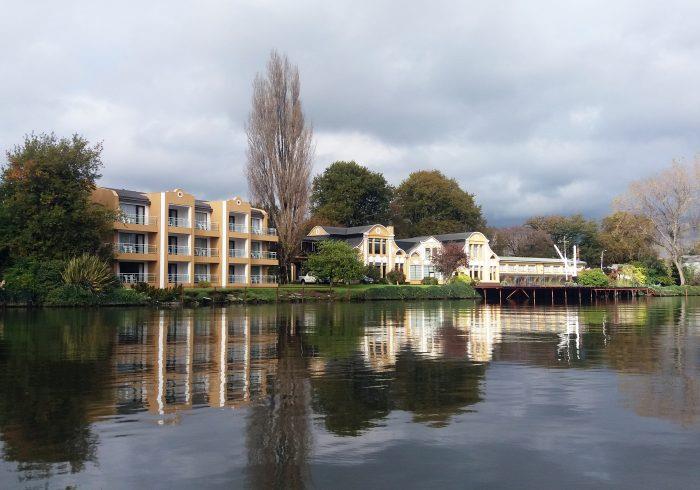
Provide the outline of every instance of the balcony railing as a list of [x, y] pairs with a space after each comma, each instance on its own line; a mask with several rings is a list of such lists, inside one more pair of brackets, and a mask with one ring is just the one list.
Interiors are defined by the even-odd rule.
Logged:
[[218, 280], [218, 276], [210, 274], [199, 274], [195, 273], [194, 276], [194, 282], [198, 284], [198, 283], [207, 282], [211, 283], [219, 281]]
[[150, 283], [155, 282], [155, 274], [151, 273], [119, 273], [118, 276], [119, 281], [124, 284]]
[[189, 256], [190, 254], [190, 248], [187, 246], [168, 245], [168, 254], [171, 255]]
[[214, 248], [195, 247], [194, 250], [194, 255], [197, 257], [218, 257], [218, 249]]
[[153, 245], [144, 244], [126, 243], [114, 243], [114, 253], [141, 254], [155, 254], [157, 251], [157, 247]]
[[248, 233], [248, 227], [245, 225], [230, 223], [229, 224], [229, 230], [232, 231], [240, 233]]
[[277, 278], [276, 276], [268, 275], [254, 275], [252, 276], [251, 277], [251, 283], [254, 284], [276, 284], [277, 282]]
[[243, 249], [229, 249], [229, 257], [238, 258], [244, 258], [247, 256], [245, 250]]
[[267, 251], [251, 251], [250, 255], [252, 259], [267, 259], [276, 260], [277, 258], [277, 252]]
[[219, 227], [218, 223], [213, 222], [201, 221], [196, 221], [195, 224], [195, 229], [197, 230], [210, 231], [218, 231]]
[[234, 284], [246, 284], [246, 279], [245, 275], [229, 275], [229, 281], [227, 282]]
[[189, 283], [189, 274], [170, 274], [169, 272], [168, 277], [168, 283], [171, 284]]
[[116, 220], [125, 224], [150, 225], [157, 225], [157, 217], [152, 216], [146, 217], [145, 215], [135, 214], [128, 214], [122, 213]]
[[276, 228], [253, 227], [252, 229], [252, 233], [256, 235], [277, 235], [277, 232]]
[[190, 228], [190, 220], [185, 218], [181, 218], [169, 217], [168, 220], [168, 225], [171, 227]]

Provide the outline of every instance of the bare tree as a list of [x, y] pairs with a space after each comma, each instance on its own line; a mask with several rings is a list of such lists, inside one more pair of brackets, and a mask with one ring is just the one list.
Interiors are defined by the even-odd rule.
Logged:
[[310, 179], [314, 149], [312, 140], [313, 132], [311, 126], [306, 123], [300, 99], [300, 86], [298, 68], [290, 64], [288, 58], [272, 51], [268, 64], [266, 76], [256, 75], [253, 85], [252, 108], [246, 128], [248, 143], [247, 179], [252, 198], [268, 211], [278, 230], [280, 267], [283, 279], [289, 279], [290, 263], [298, 252], [303, 235], [303, 225], [309, 207]]
[[437, 271], [441, 273], [446, 280], [451, 279], [455, 272], [461, 267], [467, 267], [469, 264], [469, 259], [464, 249], [464, 245], [456, 243], [446, 243], [431, 256], [431, 261]]
[[548, 257], [552, 255], [554, 251], [553, 242], [549, 234], [542, 230], [535, 229], [529, 226], [513, 226], [493, 230], [492, 234], [491, 247], [498, 255], [523, 256], [541, 256]]
[[625, 194], [617, 199], [615, 204], [618, 209], [628, 211], [646, 217], [654, 224], [654, 242], [664, 250], [678, 271], [682, 286], [686, 283], [681, 260], [682, 256], [689, 246], [690, 232], [697, 225], [700, 184], [700, 159], [689, 165], [684, 165], [676, 161], [672, 162], [671, 167], [649, 178], [633, 182]]

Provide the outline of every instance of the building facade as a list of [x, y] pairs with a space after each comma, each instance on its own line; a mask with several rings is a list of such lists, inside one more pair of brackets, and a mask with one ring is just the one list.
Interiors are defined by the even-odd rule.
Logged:
[[331, 239], [344, 241], [356, 249], [363, 263], [377, 268], [383, 278], [390, 270], [399, 270], [403, 272], [408, 283], [419, 284], [425, 277], [436, 277], [440, 283], [443, 279], [432, 263], [432, 257], [438, 249], [449, 243], [455, 243], [461, 245], [469, 258], [469, 265], [458, 272], [469, 276], [482, 284], [558, 284], [570, 279], [586, 265], [575, 260], [568, 260], [566, 265], [562, 259], [522, 257], [499, 257], [490, 247], [488, 238], [481, 232], [455, 233], [396, 239], [393, 226], [375, 224], [348, 228], [316, 225], [309, 233], [304, 242], [303, 248], [306, 253], [312, 253], [319, 241]]
[[112, 241], [115, 273], [123, 283], [132, 284], [143, 282], [162, 288], [178, 285], [191, 286], [207, 283], [213, 286], [228, 287], [267, 286], [275, 285], [277, 281], [270, 268], [278, 265], [276, 249], [278, 239], [275, 229], [269, 227], [268, 213], [237, 197], [222, 201], [210, 201], [200, 200], [180, 189], [170, 191], [147, 193], [121, 189], [97, 188], [93, 194], [93, 200], [119, 213], [114, 225]]

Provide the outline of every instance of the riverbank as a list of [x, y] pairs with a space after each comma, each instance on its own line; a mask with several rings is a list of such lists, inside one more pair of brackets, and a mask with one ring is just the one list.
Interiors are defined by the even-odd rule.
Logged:
[[381, 300], [460, 299], [482, 299], [472, 286], [462, 283], [442, 285], [354, 285], [322, 286], [282, 285], [275, 288], [200, 288], [164, 290], [153, 288], [142, 291], [126, 288], [115, 290], [106, 295], [98, 296], [83, 291], [79, 294], [48, 296], [46, 300], [40, 303], [24, 301], [20, 298], [9, 301], [0, 302], [0, 306], [21, 308], [38, 306], [59, 307], [112, 306], [181, 305], [192, 306], [242, 304], [305, 302], [355, 302]]
[[700, 296], [700, 286], [665, 286], [661, 287], [651, 287], [655, 295], [660, 296], [666, 297], [673, 296]]
[[481, 299], [480, 295], [472, 286], [462, 283], [442, 285], [341, 285], [332, 287], [326, 286], [316, 286], [284, 285], [277, 288], [267, 288], [225, 289], [217, 288], [187, 289], [183, 291], [183, 303], [187, 305], [254, 303], [333, 301], [355, 302], [381, 300], [444, 299]]

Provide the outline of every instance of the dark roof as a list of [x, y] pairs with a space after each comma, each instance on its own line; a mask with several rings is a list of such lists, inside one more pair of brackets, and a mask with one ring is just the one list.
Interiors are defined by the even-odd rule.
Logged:
[[343, 241], [354, 247], [362, 243], [364, 237], [358, 236], [342, 237], [338, 236], [326, 235], [319, 235], [315, 236], [308, 236], [304, 237], [303, 241], [308, 242], [318, 242], [328, 240], [338, 240]]
[[374, 225], [363, 225], [365, 226], [346, 227], [320, 226], [330, 235], [346, 236], [351, 235], [360, 235], [370, 230]]
[[404, 240], [395, 240], [395, 242], [399, 248], [400, 247], [404, 252], [407, 252], [417, 244], [417, 242], [415, 242]]
[[455, 233], [435, 235], [404, 238], [400, 239], [401, 241], [408, 242], [412, 242], [416, 243], [419, 242], [424, 241], [432, 237], [442, 242], [457, 241], [461, 241], [466, 240], [472, 236], [475, 232], [465, 232], [461, 233]]
[[195, 200], [195, 209], [210, 211], [211, 213], [212, 209], [212, 208], [207, 201], [201, 200]]
[[107, 188], [117, 193], [120, 201], [129, 203], [142, 204], [150, 204], [150, 201], [146, 194], [142, 193], [142, 192], [123, 189]]

